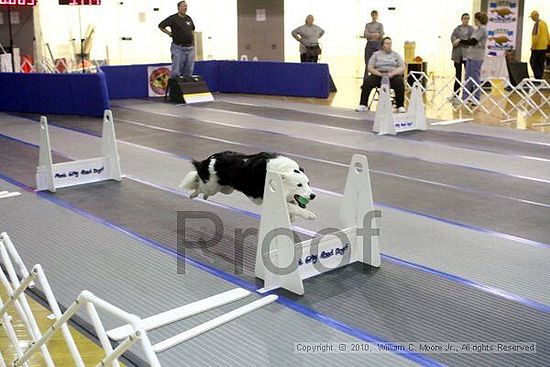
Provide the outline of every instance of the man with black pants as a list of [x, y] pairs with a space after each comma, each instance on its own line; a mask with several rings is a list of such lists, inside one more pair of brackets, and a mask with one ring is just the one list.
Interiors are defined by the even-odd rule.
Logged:
[[[180, 1], [177, 5], [178, 9], [178, 13], [172, 15], [160, 22], [158, 26], [161, 31], [172, 37], [171, 51], [172, 61], [172, 76], [178, 76], [189, 77], [193, 75], [195, 55], [194, 40], [194, 34], [195, 26], [192, 19], [186, 14], [187, 10], [187, 6], [186, 1]], [[170, 26], [170, 30], [166, 29]]]
[[536, 10], [531, 12], [530, 17], [535, 23], [532, 32], [532, 41], [530, 63], [535, 79], [542, 79], [543, 77], [547, 50], [550, 45], [550, 40], [547, 23], [539, 18], [539, 14]]

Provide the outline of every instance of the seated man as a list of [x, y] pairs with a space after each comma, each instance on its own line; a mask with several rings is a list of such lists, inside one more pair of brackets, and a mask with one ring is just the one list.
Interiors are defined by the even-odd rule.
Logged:
[[381, 85], [382, 78], [386, 76], [389, 78], [391, 88], [395, 91], [397, 110], [400, 114], [406, 112], [404, 105], [404, 93], [405, 91], [403, 78], [404, 64], [402, 57], [397, 53], [392, 50], [392, 39], [386, 36], [382, 41], [382, 49], [374, 53], [370, 59], [368, 65], [368, 70], [370, 74], [363, 82], [360, 104], [355, 111], [367, 111], [368, 99], [372, 89]]

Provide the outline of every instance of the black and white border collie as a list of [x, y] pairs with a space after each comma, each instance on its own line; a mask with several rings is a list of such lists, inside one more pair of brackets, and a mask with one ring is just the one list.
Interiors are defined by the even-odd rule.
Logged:
[[316, 196], [309, 186], [309, 180], [304, 172], [295, 161], [287, 157], [271, 153], [263, 152], [253, 155], [246, 155], [236, 152], [227, 151], [214, 154], [202, 161], [192, 161], [196, 170], [188, 173], [179, 186], [192, 191], [189, 198], [195, 198], [201, 193], [205, 199], [220, 192], [230, 194], [235, 190], [242, 192], [258, 205], [262, 204], [264, 191], [265, 179], [267, 170], [281, 174], [281, 176], [291, 222], [297, 216], [307, 219], [316, 219], [316, 214], [306, 209], [306, 204]]

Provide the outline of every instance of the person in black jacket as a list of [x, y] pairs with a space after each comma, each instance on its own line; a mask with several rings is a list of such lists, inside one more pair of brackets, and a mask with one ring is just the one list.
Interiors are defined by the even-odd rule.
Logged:
[[[177, 3], [178, 13], [171, 15], [158, 24], [160, 30], [168, 35], [172, 38], [171, 50], [172, 62], [172, 76], [179, 76], [190, 77], [193, 73], [195, 56], [194, 39], [194, 34], [195, 26], [191, 17], [186, 14], [188, 8], [186, 1], [181, 1]], [[166, 29], [170, 26], [170, 30]]]

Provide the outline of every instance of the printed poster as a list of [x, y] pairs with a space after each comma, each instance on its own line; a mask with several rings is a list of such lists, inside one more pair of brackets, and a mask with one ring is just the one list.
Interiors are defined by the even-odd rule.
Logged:
[[171, 65], [166, 66], [148, 66], [148, 83], [149, 97], [157, 97], [161, 96], [164, 97], [166, 93], [166, 90], [171, 71]]
[[518, 15], [518, 0], [501, 0], [497, 1], [489, 1], [487, 14], [489, 19], [487, 26], [488, 36], [487, 49], [489, 54], [497, 55], [503, 53], [504, 51], [511, 50], [516, 48], [517, 25]]

